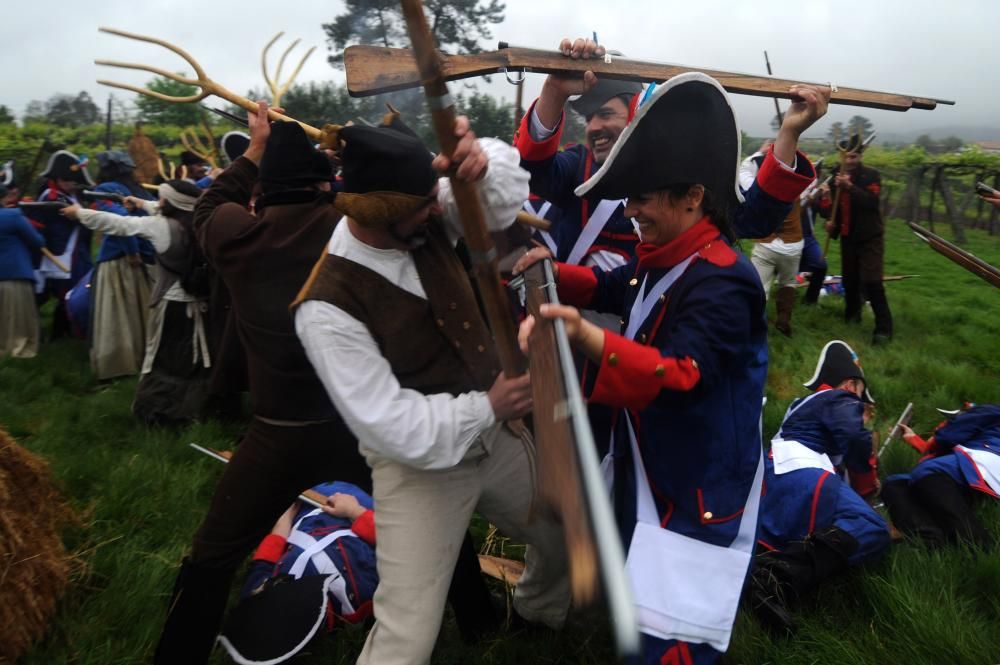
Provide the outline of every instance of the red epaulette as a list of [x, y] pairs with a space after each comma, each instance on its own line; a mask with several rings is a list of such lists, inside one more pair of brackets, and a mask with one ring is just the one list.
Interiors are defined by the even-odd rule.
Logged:
[[738, 256], [734, 249], [721, 240], [715, 240], [702, 248], [698, 251], [698, 255], [705, 260], [719, 267], [729, 267], [736, 263]]

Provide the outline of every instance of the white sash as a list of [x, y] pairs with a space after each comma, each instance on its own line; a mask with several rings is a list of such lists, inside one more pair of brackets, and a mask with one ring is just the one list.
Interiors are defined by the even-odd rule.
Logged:
[[634, 302], [630, 313], [628, 325], [625, 334], [627, 338], [634, 340], [639, 329], [657, 303], [660, 296], [666, 292], [677, 280], [696, 256], [696, 252], [674, 267], [656, 282], [645, 296], [648, 274], [644, 278], [638, 294]]
[[[36, 281], [36, 292], [41, 293], [44, 289], [44, 282], [50, 279], [55, 280], [70, 279], [71, 273], [63, 270], [56, 265], [49, 257], [43, 255], [39, 268], [35, 271]], [[64, 252], [56, 258], [64, 265], [72, 268], [74, 254], [79, 232], [78, 226], [73, 229], [69, 238]]]
[[624, 203], [624, 199], [617, 200], [602, 200], [596, 207], [580, 234], [569, 255], [566, 262], [573, 265], [579, 265], [599, 234], [604, 229], [614, 212]]
[[297, 579], [301, 578], [307, 564], [312, 561], [318, 573], [332, 576], [333, 580], [328, 587], [335, 595], [341, 603], [342, 609], [345, 614], [353, 613], [355, 609], [350, 601], [345, 582], [340, 571], [325, 552], [326, 547], [342, 537], [358, 537], [351, 529], [340, 529], [328, 534], [319, 540], [315, 540], [308, 534], [298, 529], [303, 519], [318, 514], [321, 509], [316, 509], [306, 514], [294, 525], [287, 542], [299, 547], [303, 550], [293, 563], [289, 571], [290, 575]]
[[805, 468], [819, 468], [835, 474], [835, 468], [829, 456], [824, 453], [815, 451], [794, 440], [786, 440], [782, 438], [783, 425], [791, 415], [806, 403], [821, 393], [817, 392], [804, 398], [787, 410], [782, 422], [782, 425], [771, 442], [771, 449], [775, 475], [781, 475], [793, 471]]
[[675, 639], [695, 643], [705, 643], [723, 653], [728, 647], [743, 585], [752, 558], [764, 468], [762, 453], [743, 512], [737, 537], [729, 548], [711, 544], [661, 528], [631, 422], [626, 415], [636, 479], [637, 521], [628, 552], [626, 566], [632, 585], [641, 632], [662, 639]]
[[[546, 215], [552, 206], [551, 202], [545, 201], [536, 213], [530, 201], [525, 201], [522, 208], [528, 213], [544, 219]], [[538, 228], [538, 233], [554, 256], [558, 254], [558, 247], [552, 235], [547, 231]]]
[[961, 450], [970, 457], [977, 467], [987, 485], [996, 493], [1000, 493], [1000, 456], [992, 452], [969, 448], [959, 445], [954, 448]]

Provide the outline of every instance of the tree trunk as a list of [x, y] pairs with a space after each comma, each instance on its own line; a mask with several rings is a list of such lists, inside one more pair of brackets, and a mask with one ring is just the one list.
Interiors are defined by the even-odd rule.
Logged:
[[[997, 207], [990, 205], [989, 231], [990, 235], [995, 235], [998, 231], [998, 226], [997, 222], [999, 209]], [[994, 174], [993, 187], [996, 189], [1000, 189], [1000, 173]]]

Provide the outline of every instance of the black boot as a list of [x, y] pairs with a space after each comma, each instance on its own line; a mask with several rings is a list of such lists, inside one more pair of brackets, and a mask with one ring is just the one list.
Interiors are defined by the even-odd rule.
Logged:
[[782, 551], [769, 551], [757, 556], [748, 592], [750, 609], [766, 628], [777, 633], [793, 633], [795, 628], [789, 608], [812, 591], [823, 581], [848, 568], [848, 558], [859, 546], [851, 534], [834, 527], [821, 532], [810, 536], [805, 540], [792, 543]]
[[987, 550], [991, 549], [994, 543], [991, 535], [976, 515], [970, 496], [972, 491], [966, 486], [960, 485], [947, 475], [939, 473], [934, 473], [911, 483], [912, 493], [940, 527], [946, 540], [950, 542], [961, 541]]
[[817, 303], [821, 292], [826, 274], [826, 268], [815, 270], [810, 274], [808, 287], [802, 301], [804, 305], [812, 305]]
[[934, 519], [923, 507], [912, 492], [908, 479], [901, 479], [883, 484], [881, 491], [881, 497], [889, 512], [893, 525], [906, 536], [922, 540], [928, 548], [937, 548], [945, 543], [945, 535]]
[[227, 603], [234, 571], [207, 567], [192, 563], [189, 559], [185, 559], [177, 576], [167, 615], [154, 656], [153, 665], [199, 665], [207, 663], [220, 628]]
[[501, 625], [501, 621], [494, 607], [489, 590], [482, 575], [478, 557], [471, 536], [467, 531], [460, 550], [448, 594], [448, 599], [454, 614], [459, 632], [464, 642], [471, 644], [478, 643], [485, 634], [498, 631]]
[[873, 343], [877, 345], [891, 341], [893, 333], [893, 322], [891, 313], [885, 293], [883, 283], [881, 281], [865, 283], [864, 289], [872, 308], [875, 320], [875, 327], [873, 335]]

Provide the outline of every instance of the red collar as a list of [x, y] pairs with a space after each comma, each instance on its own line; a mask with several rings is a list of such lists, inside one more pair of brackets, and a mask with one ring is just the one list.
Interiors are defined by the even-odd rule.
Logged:
[[702, 254], [700, 250], [717, 243], [726, 244], [721, 240], [719, 230], [710, 222], [708, 217], [704, 217], [694, 225], [666, 244], [662, 246], [644, 242], [637, 245], [636, 251], [639, 261], [639, 268], [648, 270], [655, 268], [671, 268], [693, 254], [697, 253]]

